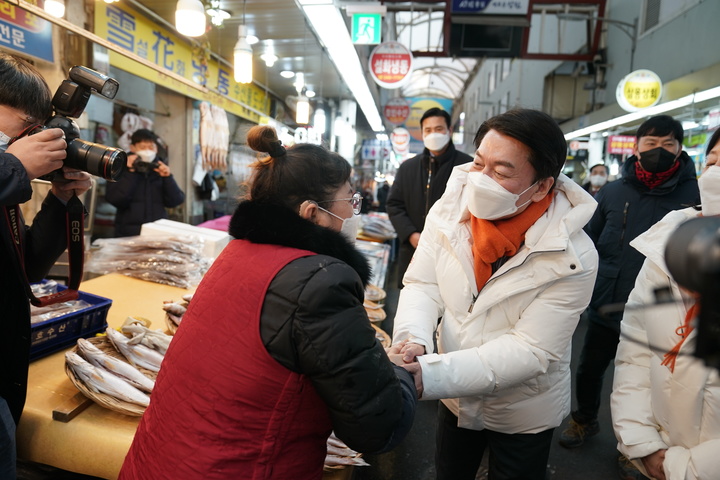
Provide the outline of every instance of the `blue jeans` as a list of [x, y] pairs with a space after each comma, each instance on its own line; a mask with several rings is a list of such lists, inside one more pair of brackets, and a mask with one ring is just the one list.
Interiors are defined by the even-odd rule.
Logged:
[[16, 480], [16, 440], [15, 438], [16, 426], [6, 402], [1, 396], [0, 399], [0, 479]]

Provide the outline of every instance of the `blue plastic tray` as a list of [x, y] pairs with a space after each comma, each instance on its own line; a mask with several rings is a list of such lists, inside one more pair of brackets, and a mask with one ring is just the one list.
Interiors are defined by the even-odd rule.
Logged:
[[[31, 340], [30, 361], [35, 360], [60, 350], [73, 346], [78, 338], [87, 338], [104, 331], [107, 327], [107, 314], [113, 300], [79, 291], [79, 299], [91, 304], [90, 307], [32, 325], [31, 334]], [[63, 290], [67, 288], [59, 285], [58, 290]]]

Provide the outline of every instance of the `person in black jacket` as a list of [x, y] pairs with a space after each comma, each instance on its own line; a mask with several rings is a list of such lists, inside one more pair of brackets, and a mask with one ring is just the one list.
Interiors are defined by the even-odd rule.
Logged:
[[115, 220], [115, 237], [140, 235], [142, 224], [168, 217], [166, 208], [172, 208], [184, 203], [185, 195], [176, 182], [166, 162], [158, 156], [157, 136], [148, 129], [139, 129], [133, 133], [126, 168], [115, 182], [108, 182], [106, 188], [106, 200], [117, 208]]
[[587, 310], [589, 323], [576, 375], [577, 410], [573, 412], [570, 426], [562, 434], [559, 441], [565, 448], [574, 448], [583, 444], [585, 438], [596, 434], [599, 429], [597, 417], [600, 404], [604, 372], [615, 356], [619, 338], [622, 307], [607, 315], [599, 313], [602, 306], [616, 304], [621, 306], [627, 301], [645, 257], [629, 245], [632, 240], [647, 230], [671, 211], [698, 204], [700, 199], [694, 163], [682, 149], [684, 132], [680, 122], [665, 114], [647, 119], [638, 129], [635, 155], [628, 158], [622, 167], [622, 177], [599, 190], [595, 197], [598, 207], [585, 229], [594, 242], [598, 251], [600, 264], [591, 302]]
[[437, 108], [431, 108], [424, 113], [420, 121], [425, 148], [422, 153], [406, 161], [400, 165], [389, 193], [386, 206], [389, 218], [398, 236], [400, 247], [398, 258], [398, 287], [403, 288], [402, 279], [413, 255], [424, 226], [426, 216], [431, 207], [443, 194], [452, 169], [457, 166], [472, 161], [472, 157], [456, 150], [451, 140], [450, 115], [444, 110]]
[[[19, 58], [0, 53], [0, 218], [0, 303], [2, 307], [0, 345], [0, 479], [13, 479], [16, 475], [15, 428], [20, 419], [26, 396], [31, 337], [30, 306], [26, 289], [28, 281], [37, 282], [43, 279], [66, 246], [68, 238], [65, 205], [74, 194], [80, 195], [92, 187], [90, 174], [62, 166], [67, 146], [62, 129], [47, 129], [30, 136], [22, 136], [29, 128], [43, 123], [52, 114], [51, 93], [45, 81], [37, 70]], [[53, 181], [52, 187], [30, 227], [25, 226], [18, 205], [29, 201], [32, 195], [31, 180], [52, 172], [62, 168], [67, 182]]]

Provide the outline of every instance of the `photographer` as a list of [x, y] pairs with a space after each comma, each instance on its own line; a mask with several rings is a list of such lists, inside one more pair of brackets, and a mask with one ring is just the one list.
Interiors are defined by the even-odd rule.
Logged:
[[[42, 280], [67, 245], [66, 204], [74, 194], [79, 195], [91, 188], [91, 175], [63, 166], [67, 146], [62, 129], [47, 129], [30, 136], [23, 136], [29, 127], [43, 123], [52, 114], [51, 93], [47, 84], [36, 69], [21, 59], [0, 52], [0, 203], [2, 207], [0, 226], [0, 273], [0, 304], [3, 308], [0, 344], [0, 478], [15, 478], [15, 427], [20, 419], [26, 396], [31, 331], [29, 302], [26, 292], [26, 280], [36, 282]], [[31, 227], [25, 227], [18, 205], [27, 202], [32, 196], [31, 180], [62, 168], [66, 181], [53, 181], [51, 190], [34, 219]]]
[[[681, 223], [698, 216], [714, 216], [720, 214], [720, 129], [713, 134], [706, 152], [706, 166], [698, 182], [703, 211], [692, 208], [670, 212], [658, 223], [630, 243], [646, 257], [628, 301], [621, 325], [622, 333], [618, 347], [611, 404], [613, 423], [619, 450], [641, 468], [645, 475], [660, 480], [717, 478], [720, 470], [720, 383], [717, 372], [703, 364], [702, 360], [692, 355], [698, 342], [697, 319], [700, 305], [696, 294], [682, 289], [670, 274], [665, 248], [671, 235]], [[669, 287], [675, 301], [654, 307], [653, 289]]]
[[157, 136], [148, 129], [139, 129], [133, 133], [127, 163], [127, 168], [117, 179], [115, 183], [109, 182], [106, 187], [106, 200], [117, 208], [115, 223], [115, 237], [121, 237], [139, 235], [143, 224], [167, 217], [166, 208], [172, 208], [184, 203], [185, 195], [175, 181], [167, 164], [157, 157]]

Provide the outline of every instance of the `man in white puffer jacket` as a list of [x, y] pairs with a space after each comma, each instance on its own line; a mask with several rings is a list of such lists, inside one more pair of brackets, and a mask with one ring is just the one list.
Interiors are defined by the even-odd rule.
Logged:
[[[716, 370], [705, 366], [703, 361], [693, 356], [698, 332], [693, 326], [696, 300], [689, 292], [682, 290], [670, 275], [665, 260], [665, 247], [670, 236], [682, 222], [699, 216], [701, 212], [693, 207], [668, 213], [659, 223], [629, 243], [647, 257], [627, 302], [621, 326], [621, 335], [616, 357], [611, 410], [619, 450], [630, 459], [647, 475], [658, 480], [708, 480], [720, 478], [720, 378]], [[720, 145], [715, 146], [720, 138], [718, 129], [708, 144], [706, 169], [698, 181], [704, 216], [720, 215]], [[676, 302], [655, 305], [654, 288], [670, 287]]]
[[[476, 151], [473, 163], [455, 167], [443, 196], [430, 211], [416, 252], [405, 276], [394, 325], [394, 344], [388, 353], [401, 355], [407, 369], [414, 373], [422, 399], [440, 399], [436, 461], [437, 479], [474, 479], [486, 447], [490, 448], [490, 478], [544, 479], [553, 430], [570, 413], [570, 369], [571, 339], [581, 313], [589, 305], [599, 260], [594, 245], [582, 229], [595, 211], [596, 203], [584, 189], [560, 173], [566, 154], [566, 142], [554, 119], [537, 110], [515, 109], [485, 121], [475, 137]], [[437, 333], [438, 353], [434, 353], [434, 338]]]

